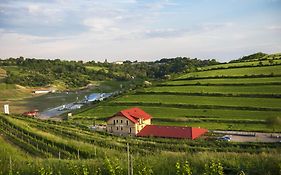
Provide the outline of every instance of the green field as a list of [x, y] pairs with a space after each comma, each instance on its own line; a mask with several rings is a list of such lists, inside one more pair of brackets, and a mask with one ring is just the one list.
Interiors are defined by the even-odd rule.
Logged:
[[232, 76], [244, 76], [249, 75], [247, 76], [256, 75], [272, 75], [270, 74], [277, 75], [281, 75], [281, 65], [276, 65], [278, 66], [270, 66], [245, 68], [233, 68], [218, 70], [213, 70], [198, 72], [194, 72], [179, 76], [179, 79], [190, 78], [207, 77], [211, 78], [212, 77], [216, 77], [225, 76], [223, 77]]
[[165, 108], [157, 105], [153, 106], [152, 105], [148, 106], [143, 106], [139, 105], [133, 106], [128, 106], [115, 104], [111, 106], [99, 106], [95, 108], [82, 113], [77, 114], [72, 117], [74, 119], [79, 120], [84, 118], [88, 120], [93, 120], [94, 118], [103, 120], [110, 116], [111, 116], [123, 109], [126, 109], [132, 107], [139, 107], [151, 114], [153, 118], [170, 118], [172, 119], [177, 118], [177, 119], [181, 118], [196, 119], [200, 118], [205, 119], [220, 119], [229, 120], [233, 119], [248, 120], [265, 120], [269, 117], [279, 116], [280, 112], [278, 111], [262, 111], [240, 110], [214, 109], [197, 109], [177, 108], [173, 107]]
[[199, 70], [203, 70], [206, 71], [204, 70], [219, 69], [225, 69], [235, 67], [244, 67], [259, 66], [261, 64], [264, 66], [270, 65], [281, 64], [281, 60], [279, 60], [280, 58], [277, 60], [268, 61], [271, 59], [263, 61], [254, 61], [242, 62], [234, 63], [222, 64], [210, 66], [205, 67], [201, 68], [199, 68]]
[[207, 84], [216, 85], [222, 85], [220, 84], [227, 85], [236, 85], [243, 84], [248, 85], [255, 84], [268, 84], [281, 83], [281, 77], [269, 77], [265, 78], [230, 78], [208, 79], [187, 80], [170, 81], [164, 82], [159, 84], [159, 86], [164, 85], [209, 85]]
[[108, 72], [108, 69], [106, 67], [94, 66], [86, 66], [86, 69], [92, 70], [96, 71], [103, 70], [106, 72]]
[[254, 107], [275, 108], [279, 108], [281, 111], [281, 99], [279, 98], [257, 98], [235, 97], [222, 97], [196, 96], [174, 95], [129, 95], [118, 99], [114, 101], [117, 102], [124, 102], [128, 103], [132, 102], [145, 103], [156, 103], [169, 104], [183, 104], [204, 105], [229, 106], [245, 106]]
[[169, 92], [188, 93], [209, 93], [228, 94], [281, 94], [281, 90], [280, 85], [267, 85], [255, 86], [257, 85], [249, 86], [198, 86], [194, 85], [196, 86], [177, 86], [169, 87], [165, 86], [161, 87], [155, 87], [147, 88], [143, 91], [146, 92]]

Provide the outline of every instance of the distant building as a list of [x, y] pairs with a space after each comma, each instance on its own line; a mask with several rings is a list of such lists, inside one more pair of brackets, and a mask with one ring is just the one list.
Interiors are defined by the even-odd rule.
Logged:
[[120, 135], [130, 135], [142, 137], [153, 137], [174, 138], [195, 139], [208, 132], [206, 129], [191, 127], [166, 126], [151, 125], [151, 121], [152, 117], [148, 114], [139, 108], [133, 108], [129, 109], [123, 110], [110, 117], [107, 121], [107, 125], [106, 128], [107, 132]]
[[25, 112], [21, 115], [30, 117], [34, 117], [38, 116], [39, 112], [38, 110], [35, 110], [31, 111]]
[[116, 61], [112, 63], [116, 64], [121, 65], [125, 62], [121, 61]]
[[48, 90], [36, 90], [32, 92], [35, 94], [42, 94], [52, 92]]

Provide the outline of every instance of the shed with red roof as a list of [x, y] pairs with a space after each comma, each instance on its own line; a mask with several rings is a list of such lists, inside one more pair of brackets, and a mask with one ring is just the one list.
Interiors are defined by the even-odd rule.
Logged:
[[178, 138], [191, 139], [195, 139], [207, 132], [207, 130], [206, 129], [190, 127], [186, 127], [170, 126], [164, 126], [150, 125], [146, 125], [137, 135], [137, 136], [144, 137], [154, 137], [173, 138]]

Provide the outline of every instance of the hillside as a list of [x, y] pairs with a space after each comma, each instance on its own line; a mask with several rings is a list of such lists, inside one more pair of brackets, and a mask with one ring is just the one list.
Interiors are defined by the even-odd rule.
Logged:
[[281, 127], [271, 127], [266, 122], [272, 118], [280, 117], [281, 105], [281, 69], [280, 60], [277, 59], [269, 64], [267, 60], [261, 64], [257, 61], [233, 63], [205, 67], [196, 72], [193, 72], [181, 75], [173, 80], [156, 83], [154, 86], [145, 88], [134, 93], [128, 94], [103, 104], [97, 107], [76, 115], [73, 120], [86, 123], [94, 118], [101, 120], [112, 115], [121, 109], [127, 108], [133, 106], [138, 106], [154, 116], [153, 123], [175, 125], [204, 127], [213, 130], [219, 129], [226, 130], [260, 131], [273, 132], [281, 132]]
[[139, 79], [160, 79], [164, 78], [168, 75], [184, 72], [187, 67], [193, 68], [192, 67], [212, 65], [218, 64], [218, 62], [214, 60], [206, 60], [192, 59], [185, 57], [179, 57], [168, 59], [162, 59], [158, 61], [144, 62], [137, 62], [125, 61], [121, 64], [110, 63], [106, 62], [102, 63], [92, 61], [84, 63], [83, 61], [65, 61], [57, 59], [55, 60], [49, 60], [19, 57], [20, 58], [11, 58], [3, 60], [0, 59], [0, 79], [6, 71], [6, 76], [2, 81], [9, 84], [18, 84], [24, 86], [38, 87], [47, 86], [56, 86], [58, 85], [63, 88], [68, 89], [83, 87], [95, 81], [115, 80], [120, 81], [128, 81], [136, 78]]
[[[72, 117], [64, 121], [44, 120], [12, 114], [8, 116], [0, 113], [0, 174], [26, 174], [31, 175], [64, 174], [99, 175], [104, 174], [119, 175], [128, 174], [128, 166], [135, 174], [144, 175], [186, 174], [187, 170], [195, 174], [227, 174], [234, 175], [243, 173], [260, 175], [269, 174], [278, 174], [280, 170], [280, 149], [280, 143], [248, 142], [232, 142], [216, 141], [221, 134], [208, 133], [201, 138], [195, 140], [158, 138], [148, 138], [116, 136], [96, 131], [88, 127], [96, 123], [104, 123], [106, 118], [123, 109], [134, 106], [138, 106], [153, 116], [152, 123], [162, 125], [199, 126], [212, 130], [237, 130], [250, 131], [281, 132], [281, 128], [278, 124], [281, 108], [281, 69], [280, 60], [276, 60], [272, 63], [256, 61], [215, 65], [197, 68], [197, 72], [181, 73], [173, 79], [156, 81], [144, 88], [143, 81], [135, 79], [131, 81], [108, 81], [100, 82], [98, 88], [93, 90], [109, 92], [123, 90], [123, 94], [101, 102], [93, 104], [74, 112]], [[25, 98], [31, 89], [12, 84], [0, 83], [0, 96], [4, 98], [3, 103], [10, 99], [18, 103], [23, 103], [27, 106], [39, 109], [61, 104], [69, 100], [80, 99], [92, 92], [87, 89], [80, 92], [48, 94], [31, 98]], [[106, 72], [111, 68], [101, 68], [93, 66], [86, 68]], [[165, 59], [160, 63], [154, 63], [158, 66], [170, 66], [164, 62], [170, 61]], [[9, 71], [17, 72], [19, 68], [15, 66], [9, 66]], [[55, 80], [56, 86], [64, 86], [61, 80]], [[123, 74], [119, 66], [115, 71]], [[131, 65], [130, 69], [141, 65]], [[21, 111], [16, 109], [11, 106], [12, 111]], [[188, 67], [186, 72], [191, 71]]]
[[[278, 162], [280, 162], [280, 157], [275, 154], [279, 154], [278, 143], [228, 143], [202, 139], [196, 140], [181, 140], [167, 139], [124, 137], [109, 135], [104, 133], [94, 132], [90, 130], [86, 127], [73, 122], [44, 121], [32, 118], [12, 115], [8, 116], [0, 115], [0, 141], [1, 147], [0, 158], [0, 174], [27, 174], [31, 175], [54, 174], [91, 174], [95, 175], [106, 174], [114, 174], [119, 175], [128, 174], [127, 167], [128, 163], [127, 150], [127, 143], [129, 143], [129, 161], [133, 163], [130, 166], [136, 174], [146, 175], [149, 174], [166, 175], [168, 171], [171, 174], [176, 174], [177, 171], [184, 171], [183, 168], [178, 169], [176, 164], [189, 166], [191, 171], [195, 174], [201, 174], [210, 172], [212, 167], [218, 167], [227, 174], [236, 174], [242, 170], [248, 174], [253, 174], [262, 175], [269, 172], [275, 174], [279, 172]], [[246, 167], [240, 164], [246, 160], [250, 164]]]

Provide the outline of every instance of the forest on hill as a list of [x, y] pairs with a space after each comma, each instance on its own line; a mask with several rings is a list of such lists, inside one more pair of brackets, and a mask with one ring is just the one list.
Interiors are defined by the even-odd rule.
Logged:
[[81, 87], [87, 85], [92, 81], [107, 80], [128, 80], [136, 78], [145, 79], [163, 79], [169, 75], [181, 73], [185, 72], [187, 70], [191, 70], [199, 66], [205, 66], [218, 64], [217, 60], [208, 60], [192, 59], [184, 57], [180, 57], [168, 59], [163, 59], [153, 62], [136, 62], [126, 61], [122, 64], [118, 64], [105, 62], [104, 63], [92, 61], [84, 63], [81, 61], [65, 61], [57, 59], [51, 60], [19, 57], [19, 58], [0, 59], [0, 67], [6, 71], [7, 75], [3, 81], [9, 84], [17, 84], [25, 86], [44, 86], [52, 84], [57, 80], [61, 81], [69, 88]]

